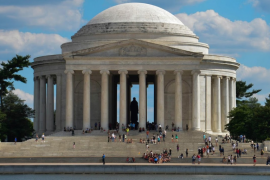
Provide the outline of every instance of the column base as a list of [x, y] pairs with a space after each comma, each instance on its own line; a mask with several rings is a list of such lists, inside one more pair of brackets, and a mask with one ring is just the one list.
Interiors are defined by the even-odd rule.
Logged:
[[192, 128], [192, 131], [201, 131], [201, 129], [199, 128]]
[[205, 133], [212, 134], [213, 134], [213, 131], [211, 130], [206, 130]]

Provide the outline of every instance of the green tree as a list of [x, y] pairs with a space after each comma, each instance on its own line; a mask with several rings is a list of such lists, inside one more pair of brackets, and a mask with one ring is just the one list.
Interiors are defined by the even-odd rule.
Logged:
[[14, 89], [13, 84], [13, 80], [23, 82], [21, 83], [26, 83], [27, 81], [28, 80], [24, 77], [18, 74], [17, 73], [30, 65], [30, 61], [29, 60], [30, 56], [28, 55], [24, 56], [16, 55], [17, 56], [11, 59], [13, 60], [8, 60], [6, 64], [6, 62], [2, 62], [1, 65], [3, 67], [0, 67], [0, 94], [1, 108], [2, 112], [4, 110], [3, 103], [3, 97], [8, 93], [8, 89], [12, 90]]
[[[2, 121], [3, 123], [6, 119], [6, 115], [5, 114], [1, 112], [1, 109], [0, 112], [0, 131], [1, 129], [2, 125]], [[1, 131], [0, 132], [0, 137], [4, 136], [3, 132]]]
[[225, 127], [230, 133], [231, 135], [235, 137], [241, 135], [246, 135], [247, 138], [252, 138], [251, 134], [250, 133], [252, 130], [252, 122], [254, 115], [254, 113], [253, 113], [256, 108], [260, 107], [260, 105], [256, 99], [257, 98], [251, 98], [245, 103], [241, 104], [232, 110], [229, 114], [230, 122]]
[[9, 141], [13, 141], [16, 136], [19, 142], [20, 140], [26, 136], [32, 136], [33, 130], [33, 124], [29, 118], [33, 118], [34, 116], [34, 110], [33, 110], [25, 104], [23, 100], [21, 100], [18, 96], [11, 92], [10, 92], [5, 96], [3, 98], [3, 103], [5, 111], [3, 113], [5, 114], [5, 118], [2, 120], [1, 125], [1, 138], [3, 141], [7, 135]]
[[244, 103], [242, 103], [231, 111], [229, 115], [230, 120], [229, 124], [226, 125], [226, 129], [230, 132], [232, 136], [236, 137], [242, 135], [246, 135], [247, 138], [256, 141], [262, 141], [269, 137], [270, 127], [270, 107], [268, 106], [262, 106], [259, 104], [257, 99], [253, 97], [251, 97]]
[[269, 93], [268, 98], [266, 98], [265, 106], [266, 106], [270, 107], [270, 95]]
[[237, 100], [236, 102], [238, 107], [239, 104], [247, 102], [247, 100], [242, 98], [249, 98], [253, 96], [255, 94], [261, 91], [261, 89], [257, 90], [254, 90], [254, 88], [251, 92], [250, 90], [253, 86], [253, 84], [251, 83], [247, 85], [245, 81], [237, 81], [236, 84], [236, 96]]

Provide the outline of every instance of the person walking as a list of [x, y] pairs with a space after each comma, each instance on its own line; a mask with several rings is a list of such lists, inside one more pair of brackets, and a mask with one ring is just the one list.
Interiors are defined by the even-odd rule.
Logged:
[[186, 149], [186, 157], [188, 157], [188, 149]]
[[122, 137], [123, 141], [121, 142], [125, 142], [125, 135], [123, 133]]
[[147, 128], [146, 135], [146, 139], [150, 138], [149, 137], [149, 130]]
[[175, 141], [178, 142], [178, 136], [179, 135], [175, 134]]
[[174, 142], [174, 135], [172, 133], [172, 142]]
[[73, 149], [75, 149], [75, 142], [73, 142]]
[[163, 133], [163, 142], [165, 142], [165, 133]]
[[179, 152], [179, 144], [177, 144], [177, 152]]
[[237, 158], [238, 157], [234, 156], [233, 161], [236, 166], [236, 162]]
[[17, 137], [15, 137], [14, 142], [15, 146], [17, 142]]
[[216, 141], [216, 146], [218, 146], [218, 138], [216, 136], [215, 143]]
[[256, 154], [255, 156], [254, 154], [253, 159], [254, 167], [256, 164]]
[[197, 156], [198, 162], [199, 165], [201, 161], [201, 157], [199, 154]]
[[267, 160], [266, 165], [269, 165], [270, 163], [270, 156], [268, 156]]
[[170, 147], [169, 151], [170, 157], [172, 155], [172, 151]]
[[192, 164], [195, 164], [196, 157], [195, 154], [192, 156]]
[[45, 136], [43, 132], [42, 138], [42, 142], [45, 142]]
[[39, 137], [38, 136], [37, 134], [36, 136], [36, 142], [37, 142]]
[[105, 165], [105, 154], [103, 154], [102, 159], [103, 165]]
[[263, 149], [261, 149], [261, 159], [263, 157], [264, 153]]

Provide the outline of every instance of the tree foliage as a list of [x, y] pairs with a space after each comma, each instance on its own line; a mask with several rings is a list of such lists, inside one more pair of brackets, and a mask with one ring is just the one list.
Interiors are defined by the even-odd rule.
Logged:
[[247, 138], [256, 141], [262, 141], [269, 137], [270, 127], [270, 107], [268, 106], [262, 106], [259, 104], [257, 99], [253, 97], [252, 97], [248, 100], [244, 102], [246, 103], [242, 103], [231, 111], [229, 115], [230, 120], [229, 124], [226, 125], [226, 129], [230, 132], [232, 136], [236, 137], [242, 135], [246, 135]]
[[255, 94], [261, 91], [261, 89], [255, 90], [254, 89], [251, 91], [250, 92], [250, 88], [254, 87], [252, 83], [248, 84], [247, 85], [245, 81], [237, 81], [236, 84], [236, 96], [237, 100], [236, 102], [238, 107], [239, 104], [247, 102], [247, 100], [242, 98], [249, 98], [253, 96]]
[[12, 90], [14, 89], [13, 84], [13, 80], [23, 82], [21, 83], [26, 83], [27, 81], [28, 80], [24, 77], [18, 74], [17, 73], [30, 65], [30, 61], [29, 60], [30, 56], [28, 55], [24, 56], [16, 55], [17, 56], [11, 59], [13, 60], [9, 60], [6, 62], [2, 62], [1, 65], [3, 67], [0, 67], [0, 92], [1, 108], [2, 112], [3, 110], [3, 97], [8, 93], [8, 89]]
[[1, 120], [1, 138], [2, 142], [7, 136], [9, 141], [13, 141], [16, 136], [18, 140], [19, 141], [26, 136], [31, 136], [33, 132], [33, 124], [29, 118], [35, 117], [34, 116], [34, 110], [33, 110], [25, 104], [23, 100], [21, 100], [18, 96], [11, 92], [10, 92], [5, 96], [3, 98], [4, 111], [1, 113], [4, 113], [4, 117]]
[[269, 93], [268, 98], [266, 98], [265, 106], [266, 106], [270, 107], [270, 95]]

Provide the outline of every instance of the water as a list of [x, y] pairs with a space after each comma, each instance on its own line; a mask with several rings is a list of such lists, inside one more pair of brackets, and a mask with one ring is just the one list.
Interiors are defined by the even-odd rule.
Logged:
[[144, 180], [144, 179], [151, 180], [168, 180], [166, 179], [173, 180], [187, 180], [229, 180], [269, 180], [270, 178], [269, 176], [263, 176], [243, 175], [155, 175], [157, 174], [149, 175], [142, 175], [130, 174], [126, 175], [124, 174], [120, 175], [112, 174], [101, 175], [85, 174], [76, 174], [78, 175], [70, 174], [71, 175], [66, 174], [44, 175], [36, 175], [32, 174], [34, 175], [0, 175], [0, 180], [93, 180], [139, 180], [137, 179]]

